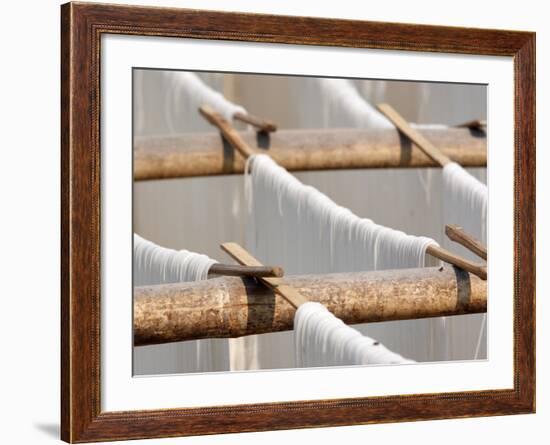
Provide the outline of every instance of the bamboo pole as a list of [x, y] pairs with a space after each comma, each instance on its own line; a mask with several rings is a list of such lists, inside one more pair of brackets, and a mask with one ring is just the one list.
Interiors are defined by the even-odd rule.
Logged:
[[[134, 342], [135, 346], [205, 338], [224, 338], [271, 332], [292, 330], [295, 310], [290, 303], [281, 296], [250, 278], [221, 277], [214, 279], [189, 283], [139, 287], [134, 288]], [[336, 316], [348, 324], [445, 316], [485, 312], [487, 305], [486, 282], [457, 268], [446, 266], [442, 268], [425, 268], [285, 277], [285, 283], [295, 289], [308, 300], [322, 303]]]
[[[433, 167], [437, 165], [415, 145], [392, 129], [304, 129], [300, 130], [279, 130], [275, 133], [237, 132], [245, 143], [259, 152], [268, 154], [280, 165], [290, 171], [339, 169]], [[230, 174], [241, 174], [244, 169], [244, 160], [216, 133], [192, 133], [166, 137], [148, 137], [136, 138], [134, 145], [134, 180], [145, 180]], [[481, 167], [486, 165], [486, 136], [473, 134], [466, 128], [420, 130], [422, 134], [433, 142], [449, 158], [466, 167]]]

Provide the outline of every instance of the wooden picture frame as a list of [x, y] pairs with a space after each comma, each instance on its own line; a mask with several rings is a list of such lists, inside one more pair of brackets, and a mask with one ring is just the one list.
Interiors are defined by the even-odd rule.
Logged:
[[[533, 413], [535, 409], [535, 33], [296, 17], [98, 4], [69, 3], [61, 6], [61, 172], [62, 232], [61, 255], [61, 438], [69, 443], [286, 429], [464, 417]], [[100, 401], [100, 301], [100, 78], [101, 38], [102, 34], [120, 34], [363, 48], [505, 56], [513, 56], [515, 73], [514, 308], [514, 389], [323, 400], [124, 412], [102, 412]]]

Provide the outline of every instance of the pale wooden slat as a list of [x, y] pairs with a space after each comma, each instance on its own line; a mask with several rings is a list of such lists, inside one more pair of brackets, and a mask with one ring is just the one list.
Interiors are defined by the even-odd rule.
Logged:
[[442, 167], [451, 162], [453, 162], [419, 132], [410, 126], [404, 118], [392, 107], [388, 104], [378, 104], [377, 108], [404, 134], [421, 149], [433, 160]]
[[[293, 288], [285, 284], [284, 280], [281, 278], [274, 278], [262, 277], [258, 279], [286, 299], [296, 308], [305, 303], [309, 301]], [[247, 251], [236, 243], [228, 242], [221, 245], [222, 249], [238, 262], [243, 265], [252, 266], [262, 266], [262, 264]]]

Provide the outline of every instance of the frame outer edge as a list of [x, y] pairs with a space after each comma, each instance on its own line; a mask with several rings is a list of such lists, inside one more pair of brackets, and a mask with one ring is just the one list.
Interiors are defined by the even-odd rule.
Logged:
[[92, 79], [94, 38], [89, 10], [81, 4], [67, 3], [61, 6], [61, 172], [61, 307], [61, 439], [70, 443], [83, 442], [94, 420], [100, 415], [99, 372], [99, 346], [100, 342], [99, 321], [100, 263], [99, 174], [99, 141], [93, 130], [95, 98]]
[[[66, 443], [272, 430], [509, 414], [535, 412], [535, 356], [534, 271], [535, 161], [535, 96], [535, 33], [488, 30], [451, 29], [462, 37], [445, 49], [436, 40], [452, 28], [308, 18], [85, 3], [68, 3], [61, 6], [61, 396], [61, 437]], [[413, 33], [418, 33], [417, 51], [454, 52], [472, 54], [515, 56], [515, 126], [515, 198], [515, 315], [514, 337], [516, 350], [514, 390], [389, 397], [350, 401], [344, 399], [189, 409], [100, 413], [100, 333], [99, 329], [100, 291], [99, 126], [99, 39], [101, 32], [249, 41], [402, 49], [402, 41]], [[287, 28], [295, 26], [318, 34], [312, 38], [287, 35]], [[319, 37], [321, 24], [338, 27], [336, 41], [326, 35]], [[370, 36], [383, 26], [391, 28], [394, 39]], [[269, 35], [257, 28], [264, 22], [273, 33]], [[364, 40], [354, 40], [360, 34]], [[359, 33], [353, 26], [362, 27]]]
[[71, 109], [71, 78], [70, 74], [72, 42], [71, 36], [71, 22], [72, 4], [64, 4], [60, 6], [61, 14], [61, 45], [60, 49], [61, 67], [61, 95], [60, 99], [61, 113], [61, 127], [60, 131], [61, 141], [61, 182], [60, 186], [61, 196], [61, 254], [60, 258], [61, 280], [60, 286], [61, 292], [61, 356], [61, 377], [60, 394], [61, 400], [60, 438], [67, 442], [71, 442], [71, 424], [72, 418], [71, 413], [72, 409], [70, 401], [71, 395], [70, 362], [71, 364], [70, 351], [71, 334], [70, 325], [70, 240], [70, 167], [71, 121], [70, 117]]
[[536, 46], [536, 34], [531, 33], [523, 46], [515, 55], [516, 94], [516, 165], [515, 169], [518, 205], [516, 212], [517, 235], [515, 256], [517, 285], [523, 297], [514, 303], [519, 311], [517, 317], [517, 344], [520, 364], [523, 365], [523, 372], [518, 373], [519, 396], [524, 406], [525, 412], [532, 413], [536, 412], [536, 241]]

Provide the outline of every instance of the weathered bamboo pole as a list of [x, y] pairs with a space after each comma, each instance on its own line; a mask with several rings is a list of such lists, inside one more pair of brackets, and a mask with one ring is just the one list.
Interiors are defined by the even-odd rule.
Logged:
[[[367, 168], [433, 167], [438, 165], [406, 138], [393, 129], [375, 129], [371, 130], [353, 129], [309, 129], [305, 130], [279, 130], [274, 133], [238, 132], [248, 145], [270, 155], [280, 165], [290, 171]], [[219, 133], [200, 133], [166, 137], [154, 137], [136, 138], [134, 145], [134, 180], [143, 180], [242, 173], [244, 168], [244, 161], [228, 143], [224, 143]], [[486, 137], [466, 128], [419, 130], [422, 134], [436, 145], [448, 157], [464, 166], [486, 166]]]
[[[283, 298], [253, 279], [224, 277], [199, 282], [143, 287], [136, 287], [134, 291], [134, 342], [135, 346], [205, 338], [225, 338], [293, 329], [294, 308]], [[338, 317], [348, 324], [444, 316], [485, 312], [487, 305], [486, 282], [457, 268], [447, 266], [442, 268], [427, 268], [285, 277], [285, 282], [309, 300], [321, 302]]]

